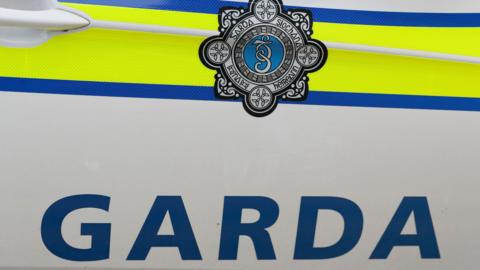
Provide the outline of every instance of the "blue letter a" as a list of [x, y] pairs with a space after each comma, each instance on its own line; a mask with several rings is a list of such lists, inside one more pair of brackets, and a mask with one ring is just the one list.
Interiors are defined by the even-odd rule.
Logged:
[[[426, 197], [406, 197], [403, 200], [372, 254], [370, 259], [386, 259], [395, 246], [419, 246], [421, 257], [423, 259], [440, 259], [440, 254], [430, 212], [428, 202]], [[408, 221], [408, 220], [412, 213], [413, 214], [417, 232], [413, 235], [403, 235], [401, 234]]]
[[[158, 196], [128, 256], [127, 260], [145, 260], [149, 252], [152, 247], [178, 247], [182, 260], [201, 260], [202, 258], [186, 211], [181, 196]], [[159, 230], [168, 211], [170, 215], [174, 235], [158, 235]]]

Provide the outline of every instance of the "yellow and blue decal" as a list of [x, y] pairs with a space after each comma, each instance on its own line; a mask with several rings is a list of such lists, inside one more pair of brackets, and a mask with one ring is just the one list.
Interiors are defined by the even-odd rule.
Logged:
[[[98, 29], [92, 28], [86, 31], [57, 37], [39, 47], [28, 49], [0, 48], [0, 91], [101, 96], [218, 101], [213, 90], [215, 72], [204, 67], [198, 56], [198, 50], [204, 38], [198, 37]], [[345, 106], [429, 109], [480, 111], [480, 66], [474, 64], [333, 49], [329, 49], [329, 62], [320, 70], [310, 74], [308, 99], [298, 104]], [[318, 8], [309, 8], [313, 16], [313, 38], [324, 41], [367, 45], [480, 57], [480, 13], [426, 13], [359, 11]], [[222, 1], [168, 0], [68, 0], [62, 4], [84, 11], [96, 20], [159, 25], [208, 30], [218, 30], [218, 12], [223, 6], [246, 7], [247, 3]]]

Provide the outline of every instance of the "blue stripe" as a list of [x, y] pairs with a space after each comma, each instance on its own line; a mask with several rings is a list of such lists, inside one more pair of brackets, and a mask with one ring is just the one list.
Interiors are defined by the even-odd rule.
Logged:
[[[0, 91], [7, 92], [39, 93], [52, 94], [98, 96], [140, 98], [165, 99], [219, 101], [214, 95], [213, 87], [159, 85], [94, 82], [55, 80], [35, 79], [0, 77]], [[395, 108], [441, 110], [476, 111], [480, 111], [480, 98], [440, 97], [426, 96], [376, 94], [347, 93], [335, 92], [321, 92], [311, 91], [306, 102], [287, 102], [287, 104], [341, 106]]]
[[[400, 26], [433, 27], [480, 27], [480, 13], [423, 13], [401, 12], [364, 11], [352, 10], [347, 10], [320, 8], [308, 8], [312, 11], [315, 21], [320, 22], [375, 25]], [[60, 0], [64, 2], [102, 5], [167, 10], [204, 13], [217, 14], [220, 8], [226, 6], [241, 7], [245, 7], [247, 3], [241, 3], [228, 1], [212, 0]], [[286, 7], [289, 8], [299, 8], [297, 7]]]

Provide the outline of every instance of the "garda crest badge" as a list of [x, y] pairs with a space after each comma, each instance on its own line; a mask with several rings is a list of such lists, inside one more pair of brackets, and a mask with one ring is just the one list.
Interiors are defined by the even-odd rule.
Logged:
[[328, 52], [326, 47], [322, 42], [312, 39], [312, 14], [307, 10], [291, 10], [285, 11], [281, 0], [250, 0], [248, 9], [238, 8], [222, 8], [219, 15], [220, 35], [209, 38], [202, 43], [200, 50], [200, 58], [207, 67], [217, 70], [215, 89], [216, 97], [223, 99], [237, 99], [242, 98], [244, 106], [248, 113], [258, 117], [267, 116], [275, 110], [279, 100], [302, 101], [307, 98], [308, 90], [308, 73], [320, 69], [326, 61]]

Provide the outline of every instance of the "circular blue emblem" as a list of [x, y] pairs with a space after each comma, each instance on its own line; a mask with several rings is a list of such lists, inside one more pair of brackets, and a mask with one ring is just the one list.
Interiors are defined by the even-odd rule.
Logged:
[[265, 34], [263, 35], [259, 35], [250, 40], [244, 47], [243, 55], [246, 66], [253, 72], [260, 74], [266, 74], [274, 72], [277, 68], [281, 66], [285, 56], [285, 49], [283, 43], [274, 35]]

